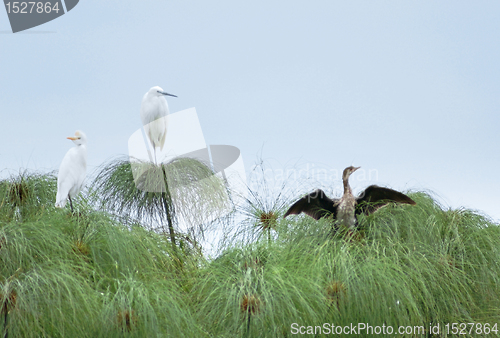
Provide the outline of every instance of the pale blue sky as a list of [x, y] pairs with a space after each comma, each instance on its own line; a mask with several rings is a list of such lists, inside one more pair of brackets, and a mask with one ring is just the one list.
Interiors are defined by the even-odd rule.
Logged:
[[[0, 9], [0, 169], [35, 168], [41, 170], [57, 169], [64, 154], [73, 144], [65, 138], [78, 129], [85, 131], [89, 140], [89, 173], [111, 156], [127, 153], [127, 138], [140, 127], [139, 109], [143, 93], [156, 84], [180, 98], [168, 98], [171, 113], [196, 106], [207, 144], [231, 144], [241, 149], [248, 170], [260, 155], [274, 163], [274, 167], [296, 165], [296, 169], [316, 166], [340, 171], [350, 164], [377, 171], [377, 180], [352, 177], [355, 192], [372, 183], [400, 189], [429, 189], [438, 194], [444, 206], [476, 208], [500, 221], [499, 199], [500, 91], [500, 2], [430, 1], [409, 2], [395, 1], [247, 1], [112, 1], [82, 0], [73, 10], [60, 18], [22, 33], [11, 34], [6, 12]], [[339, 187], [339, 179], [321, 183]]]

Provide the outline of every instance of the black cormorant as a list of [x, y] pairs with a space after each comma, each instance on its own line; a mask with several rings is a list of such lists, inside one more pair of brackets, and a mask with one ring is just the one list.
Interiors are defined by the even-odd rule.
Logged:
[[299, 214], [303, 212], [316, 220], [331, 215], [337, 220], [338, 224], [342, 224], [351, 229], [355, 227], [357, 222], [356, 216], [362, 213], [367, 214], [372, 213], [379, 208], [391, 202], [415, 205], [416, 203], [410, 198], [404, 194], [394, 190], [373, 185], [368, 187], [357, 197], [354, 196], [348, 182], [349, 176], [360, 167], [349, 166], [343, 171], [343, 181], [344, 191], [343, 196], [339, 199], [331, 199], [325, 195], [324, 191], [318, 189], [311, 193], [303, 197], [293, 204], [284, 215], [284, 218], [291, 214]]

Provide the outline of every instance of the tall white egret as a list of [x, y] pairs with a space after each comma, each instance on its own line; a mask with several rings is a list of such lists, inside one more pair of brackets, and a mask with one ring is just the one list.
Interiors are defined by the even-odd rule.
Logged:
[[76, 145], [69, 150], [64, 157], [60, 166], [58, 175], [57, 186], [57, 193], [55, 206], [63, 208], [69, 199], [72, 212], [73, 210], [71, 197], [75, 197], [80, 191], [86, 176], [87, 158], [87, 150], [86, 146], [87, 140], [86, 135], [81, 131], [76, 131], [75, 136], [66, 138], [73, 141]]
[[164, 96], [168, 95], [169, 96], [178, 97], [175, 95], [164, 92], [162, 88], [158, 86], [153, 87], [143, 96], [140, 113], [143, 126], [144, 126], [145, 132], [151, 142], [154, 152], [154, 160], [156, 163], [156, 148], [159, 147], [161, 152], [163, 148], [167, 131], [167, 119], [166, 117], [169, 113], [168, 105]]

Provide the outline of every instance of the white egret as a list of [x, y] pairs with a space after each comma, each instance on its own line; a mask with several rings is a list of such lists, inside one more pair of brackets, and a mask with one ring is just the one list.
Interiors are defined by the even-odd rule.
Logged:
[[69, 199], [72, 212], [73, 209], [71, 197], [75, 197], [80, 191], [86, 176], [87, 156], [87, 150], [86, 146], [87, 140], [86, 135], [81, 131], [76, 131], [75, 136], [66, 138], [73, 141], [76, 145], [69, 150], [64, 157], [60, 166], [58, 175], [57, 186], [57, 193], [55, 206], [63, 208]]
[[151, 143], [154, 151], [154, 159], [156, 163], [156, 148], [159, 147], [161, 152], [163, 148], [167, 131], [167, 119], [166, 117], [169, 113], [168, 105], [164, 96], [168, 95], [169, 96], [178, 97], [175, 95], [164, 92], [162, 88], [158, 86], [153, 87], [143, 96], [140, 113], [145, 132]]

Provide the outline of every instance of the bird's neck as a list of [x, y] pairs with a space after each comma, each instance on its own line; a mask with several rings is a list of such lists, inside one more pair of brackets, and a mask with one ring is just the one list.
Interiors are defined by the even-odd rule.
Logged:
[[351, 189], [348, 181], [349, 177], [345, 177], [343, 178], [344, 194], [352, 194], [352, 190]]

